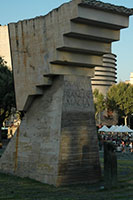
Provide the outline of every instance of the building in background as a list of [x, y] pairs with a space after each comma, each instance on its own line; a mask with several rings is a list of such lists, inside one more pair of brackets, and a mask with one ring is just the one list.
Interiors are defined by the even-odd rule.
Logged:
[[130, 79], [130, 83], [133, 84], [133, 72], [131, 72]]
[[127, 80], [126, 83], [128, 83], [133, 84], [133, 72], [131, 72], [130, 76], [130, 80]]
[[9, 37], [8, 26], [0, 26], [0, 58], [1, 56], [4, 60], [5, 61], [7, 62], [7, 67], [8, 65], [9, 69], [12, 69], [11, 64], [11, 59], [10, 50]]

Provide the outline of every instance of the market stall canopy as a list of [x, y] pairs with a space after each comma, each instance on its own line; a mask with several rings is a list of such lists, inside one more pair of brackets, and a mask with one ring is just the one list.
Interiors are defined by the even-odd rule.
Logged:
[[114, 126], [116, 125], [113, 125], [109, 128], [109, 132], [114, 132], [114, 130], [118, 128], [118, 125]]
[[122, 127], [122, 131], [120, 132], [124, 132], [133, 133], [133, 130], [128, 127], [126, 125]]
[[101, 132], [109, 132], [109, 128], [105, 125], [97, 131]]
[[115, 132], [128, 133], [133, 133], [133, 130], [128, 127], [126, 125], [124, 126], [119, 126], [118, 128], [114, 129], [115, 130], [111, 132]]
[[122, 132], [122, 130], [123, 126], [121, 125], [117, 127], [113, 132]]

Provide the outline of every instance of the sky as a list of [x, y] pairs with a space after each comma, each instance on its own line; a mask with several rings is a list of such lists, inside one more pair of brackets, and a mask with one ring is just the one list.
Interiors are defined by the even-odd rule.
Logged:
[[[0, 0], [1, 9], [0, 16], [0, 23], [1, 25], [5, 25], [12, 22], [16, 22], [20, 20], [26, 19], [33, 18], [37, 16], [44, 15], [51, 11], [53, 9], [58, 7], [62, 4], [71, 1], [69, 0], [18, 0]], [[112, 43], [112, 53], [116, 54], [117, 56], [117, 82], [122, 81], [129, 80], [130, 78], [130, 73], [133, 72], [133, 16], [130, 16], [129, 25], [129, 27], [125, 29], [121, 30], [120, 39], [120, 41]], [[129, 8], [133, 8], [133, 0], [100, 0], [106, 3], [111, 3], [117, 5], [124, 6]]]

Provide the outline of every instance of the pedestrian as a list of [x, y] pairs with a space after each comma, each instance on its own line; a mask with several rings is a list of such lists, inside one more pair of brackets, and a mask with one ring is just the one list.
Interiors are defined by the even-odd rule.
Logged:
[[130, 151], [132, 154], [133, 150], [133, 142], [130, 142], [129, 145]]

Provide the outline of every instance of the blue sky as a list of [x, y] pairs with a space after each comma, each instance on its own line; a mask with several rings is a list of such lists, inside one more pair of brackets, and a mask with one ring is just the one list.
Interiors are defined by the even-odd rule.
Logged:
[[[11, 22], [16, 22], [20, 20], [31, 18], [38, 16], [47, 14], [48, 12], [66, 2], [69, 2], [69, 0], [24, 0], [20, 1], [16, 0], [1, 0], [0, 24], [3, 25], [7, 24]], [[117, 64], [118, 82], [121, 81], [129, 80], [130, 76], [130, 72], [133, 72], [133, 16], [131, 16], [130, 19], [129, 28], [121, 30], [121, 34], [120, 41], [113, 43], [112, 48], [112, 52], [116, 54], [117, 56]], [[107, 3], [110, 3], [127, 7], [132, 8], [133, 8], [133, 0], [100, 0]]]

